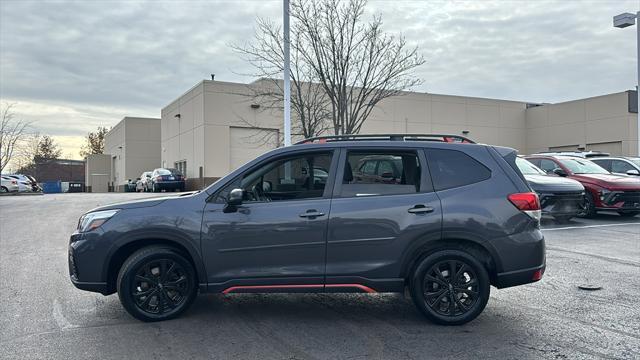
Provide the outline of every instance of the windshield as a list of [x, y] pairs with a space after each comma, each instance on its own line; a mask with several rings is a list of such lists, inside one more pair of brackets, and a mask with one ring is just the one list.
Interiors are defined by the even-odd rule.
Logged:
[[640, 167], [640, 158], [630, 158], [627, 160], [630, 160], [634, 165], [635, 163], [635, 165]]
[[582, 159], [560, 159], [560, 162], [566, 167], [574, 174], [609, 174], [609, 172], [603, 168], [596, 164], [588, 160]]
[[518, 168], [523, 175], [546, 175], [546, 173], [542, 170], [537, 167], [530, 162], [524, 159], [518, 157], [517, 159], [516, 157], [516, 164]]

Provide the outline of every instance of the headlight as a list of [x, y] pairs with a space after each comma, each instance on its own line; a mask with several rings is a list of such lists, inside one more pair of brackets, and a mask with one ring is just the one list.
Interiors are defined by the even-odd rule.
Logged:
[[609, 193], [611, 193], [611, 191], [607, 189], [602, 189], [599, 191], [600, 199], [600, 200], [604, 200]]
[[99, 227], [103, 224], [120, 210], [106, 210], [104, 211], [99, 211], [88, 213], [82, 216], [79, 221], [77, 228], [79, 232], [87, 232], [95, 229]]

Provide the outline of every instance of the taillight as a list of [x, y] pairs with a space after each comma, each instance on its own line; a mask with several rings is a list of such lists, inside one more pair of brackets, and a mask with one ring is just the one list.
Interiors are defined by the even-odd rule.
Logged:
[[535, 192], [528, 192], [526, 193], [515, 193], [508, 196], [509, 201], [517, 208], [531, 217], [539, 221], [541, 217], [541, 208], [538, 196]]

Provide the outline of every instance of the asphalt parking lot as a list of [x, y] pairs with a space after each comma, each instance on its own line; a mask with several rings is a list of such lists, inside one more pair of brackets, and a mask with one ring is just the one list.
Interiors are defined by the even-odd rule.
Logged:
[[[199, 358], [219, 359], [242, 358], [271, 359], [418, 359], [431, 358], [472, 359], [495, 358], [507, 359], [640, 358], [640, 216], [625, 219], [614, 214], [558, 225], [544, 220], [543, 227], [547, 242], [547, 272], [540, 283], [502, 290], [492, 289], [491, 298], [483, 314], [463, 327], [442, 327], [431, 324], [420, 315], [408, 298], [390, 294], [203, 295], [198, 298], [192, 308], [180, 319], [152, 324], [142, 323], [129, 316], [120, 305], [117, 295], [104, 296], [75, 289], [68, 279], [67, 260], [68, 237], [83, 212], [99, 205], [155, 194], [69, 194], [0, 198], [0, 357], [8, 359], [139, 359], [162, 358], [192, 359]], [[579, 289], [581, 285], [602, 286], [600, 291], [587, 291]]]

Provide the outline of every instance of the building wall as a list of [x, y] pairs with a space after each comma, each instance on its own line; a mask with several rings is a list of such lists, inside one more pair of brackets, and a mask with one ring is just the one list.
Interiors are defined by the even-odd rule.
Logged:
[[110, 167], [111, 171], [110, 181], [119, 189], [130, 179], [135, 180], [142, 172], [152, 170], [161, 166], [161, 119], [153, 118], [125, 117], [115, 126], [111, 130], [105, 137], [105, 154], [109, 154], [111, 158], [111, 163]]
[[[636, 113], [631, 113], [628, 92], [624, 92], [556, 104], [533, 105], [525, 102], [411, 92], [381, 101], [366, 121], [360, 133], [435, 133], [464, 134], [478, 142], [513, 147], [523, 154], [541, 151], [583, 148], [608, 151], [615, 154], [635, 154], [637, 146]], [[163, 109], [161, 118], [162, 166], [172, 167], [176, 161], [187, 161], [187, 177], [195, 181], [191, 187], [199, 187], [200, 166], [207, 184], [223, 176], [257, 155], [277, 146], [281, 141], [282, 116], [280, 112], [252, 107], [249, 87], [260, 83], [244, 84], [205, 80], [195, 86]]]
[[526, 153], [532, 153], [541, 151], [568, 150], [599, 150], [609, 152], [613, 155], [626, 155], [637, 154], [637, 115], [629, 111], [629, 92], [621, 92], [612, 94], [566, 102], [554, 104], [547, 104], [527, 109], [526, 114]]
[[93, 154], [87, 156], [85, 170], [85, 186], [87, 192], [107, 192], [111, 174], [111, 155], [107, 154]]

